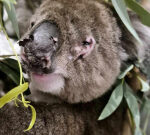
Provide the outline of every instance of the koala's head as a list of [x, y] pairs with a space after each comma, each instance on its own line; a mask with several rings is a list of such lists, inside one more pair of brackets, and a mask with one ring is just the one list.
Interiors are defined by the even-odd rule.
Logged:
[[31, 93], [36, 90], [52, 94], [57, 96], [67, 101], [72, 103], [81, 102], [86, 102], [96, 98], [100, 96], [106, 92], [111, 86], [114, 82], [120, 71], [120, 64], [119, 51], [118, 47], [119, 43], [120, 32], [117, 25], [112, 13], [106, 5], [98, 3], [97, 1], [77, 0], [71, 0], [67, 1], [63, 0], [46, 0], [41, 6], [38, 10], [34, 16], [31, 21], [31, 26], [28, 32], [24, 37], [19, 43], [22, 47], [22, 59], [26, 70], [30, 77], [30, 87]]

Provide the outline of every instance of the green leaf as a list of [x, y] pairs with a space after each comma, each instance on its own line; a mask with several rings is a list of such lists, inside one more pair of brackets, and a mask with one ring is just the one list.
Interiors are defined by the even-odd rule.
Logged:
[[142, 100], [141, 110], [143, 113], [143, 111], [147, 112], [147, 110], [150, 110], [150, 99], [149, 98], [145, 96]]
[[18, 62], [14, 59], [10, 58], [6, 58], [1, 62], [3, 63], [9, 67], [13, 69], [17, 72], [19, 72], [19, 67]]
[[149, 90], [150, 88], [148, 83], [141, 78], [139, 77], [137, 78], [140, 80], [142, 87], [141, 91], [144, 92], [150, 91]]
[[31, 108], [32, 112], [32, 119], [29, 126], [25, 131], [24, 129], [24, 132], [28, 131], [34, 126], [36, 119], [36, 110], [35, 109], [32, 105], [26, 104]]
[[130, 71], [135, 67], [132, 65], [130, 65], [126, 70], [119, 75], [118, 79], [123, 79], [129, 71]]
[[3, 24], [2, 17], [3, 19], [3, 5], [4, 4], [0, 3], [0, 32], [1, 32]]
[[137, 100], [133, 93], [131, 92], [132, 90], [128, 85], [127, 83], [124, 83], [124, 96], [125, 98], [131, 113], [131, 115], [132, 115], [135, 126], [136, 127], [135, 134], [136, 135], [140, 133], [141, 135], [140, 130], [140, 116], [138, 104]]
[[5, 2], [4, 5], [8, 14], [8, 16], [12, 23], [14, 29], [17, 35], [18, 39], [20, 38], [19, 31], [19, 29], [16, 16], [16, 12], [14, 7], [12, 3], [10, 3], [11, 8], [9, 8], [9, 7]]
[[134, 135], [143, 135], [140, 128], [136, 128], [134, 132]]
[[11, 8], [11, 4], [16, 4], [16, 0], [0, 0], [1, 1], [7, 4], [9, 8], [10, 10]]
[[114, 90], [112, 93], [110, 98], [108, 102], [102, 112], [98, 120], [102, 120], [106, 118], [110, 115], [117, 109], [121, 102], [123, 97], [123, 87], [121, 82]]
[[20, 81], [18, 80], [20, 80], [19, 75], [18, 73], [17, 75], [17, 72], [13, 70], [13, 69], [1, 62], [0, 63], [0, 71], [1, 71], [7, 75], [10, 79], [12, 79], [13, 82], [18, 85]]
[[119, 75], [118, 79], [122, 79], [126, 76], [128, 72], [132, 70], [134, 67], [133, 65], [130, 65], [126, 70]]
[[127, 12], [126, 7], [124, 0], [111, 0], [114, 7], [119, 16], [124, 24], [130, 32], [136, 39], [141, 45], [142, 43], [142, 41], [141, 40], [134, 29], [132, 25]]
[[142, 123], [141, 128], [142, 128], [145, 135], [146, 135], [146, 131], [150, 129], [146, 129], [148, 128], [148, 125], [150, 125], [150, 100], [146, 97], [144, 97], [143, 100], [141, 107], [141, 115]]
[[138, 14], [142, 23], [145, 25], [150, 26], [150, 13], [143, 8], [140, 4], [133, 0], [125, 0], [126, 3], [128, 7]]
[[4, 105], [12, 100], [20, 94], [27, 90], [28, 88], [28, 83], [25, 83], [21, 85], [16, 87], [11, 90], [6, 94], [4, 96], [0, 98], [0, 107], [1, 109]]

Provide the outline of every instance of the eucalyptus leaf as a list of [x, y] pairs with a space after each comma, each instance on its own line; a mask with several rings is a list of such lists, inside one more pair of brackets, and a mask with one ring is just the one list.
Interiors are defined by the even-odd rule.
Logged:
[[140, 129], [141, 128], [136, 128], [134, 132], [134, 135], [143, 135]]
[[27, 104], [29, 108], [30, 106], [32, 113], [32, 117], [29, 127], [25, 130], [24, 131], [24, 132], [28, 131], [34, 126], [36, 119], [36, 111], [34, 107], [32, 105], [28, 104]]
[[109, 116], [117, 109], [121, 102], [123, 97], [123, 87], [121, 82], [113, 91], [108, 102], [102, 112], [98, 120], [102, 120], [108, 117]]
[[150, 100], [146, 97], [144, 97], [141, 107], [141, 128], [142, 128], [145, 135], [146, 135], [147, 132], [147, 135], [148, 135], [149, 130], [150, 126]]
[[137, 100], [133, 93], [130, 91], [132, 91], [130, 87], [129, 87], [127, 83], [124, 83], [124, 88], [123, 86], [124, 90], [124, 96], [128, 105], [129, 108], [132, 116], [133, 118], [134, 123], [136, 128], [135, 133], [136, 134], [134, 135], [139, 134], [140, 130], [139, 131], [140, 127], [140, 116], [138, 104]]
[[132, 65], [130, 65], [126, 70], [119, 75], [118, 79], [123, 79], [126, 75], [128, 72], [132, 70], [134, 66]]
[[1, 32], [3, 24], [2, 17], [3, 19], [3, 5], [4, 4], [0, 3], [0, 32]]
[[146, 134], [147, 130], [149, 129], [150, 123], [150, 110], [147, 110], [146, 119], [145, 120], [143, 132]]
[[0, 63], [0, 71], [1, 71], [7, 75], [10, 79], [12, 79], [13, 82], [18, 85], [20, 81], [19, 74], [17, 74], [17, 72], [13, 70], [13, 69], [1, 62]]
[[9, 102], [15, 98], [20, 94], [27, 90], [28, 88], [28, 83], [24, 83], [24, 84], [18, 86], [14, 88], [7, 93], [2, 97], [0, 99], [0, 108], [2, 108], [5, 104]]
[[130, 32], [141, 45], [142, 43], [142, 42], [138, 35], [134, 29], [129, 18], [126, 8], [125, 1], [123, 0], [111, 0], [114, 7], [117, 13], [121, 19], [124, 24]]
[[17, 72], [19, 72], [19, 67], [18, 62], [14, 59], [10, 58], [6, 58], [1, 62], [3, 63], [9, 67], [13, 69]]
[[7, 4], [9, 8], [10, 10], [11, 8], [11, 4], [16, 4], [16, 0], [0, 0], [1, 1]]
[[19, 29], [16, 16], [16, 12], [13, 4], [11, 2], [10, 4], [11, 8], [9, 8], [9, 7], [4, 1], [4, 5], [5, 7], [9, 18], [12, 23], [14, 29], [17, 35], [18, 39], [20, 38], [19, 31]]
[[150, 26], [150, 13], [143, 8], [140, 4], [133, 0], [125, 0], [126, 3], [128, 7], [138, 14], [142, 23], [145, 25]]
[[142, 92], [146, 92], [150, 90], [149, 84], [141, 78], [139, 77], [137, 78], [140, 80], [142, 88], [141, 90]]
[[150, 99], [149, 98], [145, 96], [142, 100], [141, 111], [143, 111], [150, 110]]

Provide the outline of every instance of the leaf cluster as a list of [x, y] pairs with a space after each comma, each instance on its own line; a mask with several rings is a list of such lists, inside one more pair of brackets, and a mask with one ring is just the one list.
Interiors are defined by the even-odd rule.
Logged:
[[[139, 99], [130, 87], [125, 80], [125, 76], [134, 68], [134, 65], [130, 65], [123, 73], [122, 72], [118, 78], [120, 81], [120, 82], [113, 91], [110, 98], [108, 102], [104, 108], [99, 118], [99, 120], [102, 120], [106, 118], [112, 114], [118, 107], [124, 98], [126, 102], [127, 103], [132, 121], [133, 124], [132, 124], [134, 135], [146, 135], [146, 130], [148, 123], [149, 119], [150, 121], [150, 110], [146, 110], [149, 112], [147, 115], [147, 119], [145, 122], [144, 130], [140, 129], [140, 110], [138, 101]], [[141, 21], [144, 25], [150, 26], [150, 13], [141, 6], [137, 1], [133, 0], [107, 0], [107, 2], [111, 2], [120, 18], [126, 27], [129, 31], [140, 44], [142, 45], [142, 42], [132, 25], [127, 11], [129, 9], [135, 12], [139, 17]], [[140, 81], [141, 85], [141, 90], [142, 92], [146, 92], [149, 91], [149, 84], [139, 76], [137, 76], [137, 79]], [[143, 106], [147, 106], [146, 105], [150, 106], [150, 100], [146, 97], [143, 98], [146, 99], [146, 102], [142, 102], [141, 104], [145, 104]], [[145, 108], [143, 107], [143, 109], [141, 110], [150, 109], [149, 107]]]
[[[119, 106], [124, 98], [125, 100], [127, 105], [130, 113], [130, 117], [131, 117], [133, 123], [131, 123], [133, 129], [134, 135], [142, 135], [144, 132], [144, 135], [146, 130], [144, 130], [140, 129], [140, 110], [138, 101], [139, 99], [134, 91], [128, 84], [125, 79], [126, 75], [131, 71], [132, 71], [134, 67], [135, 66], [131, 65], [123, 72], [122, 72], [118, 78], [118, 82], [119, 82], [115, 89], [113, 91], [108, 102], [104, 108], [98, 120], [102, 120], [106, 118], [112, 114]], [[141, 84], [141, 90], [142, 92], [146, 92], [149, 91], [150, 87], [149, 87], [148, 83], [138, 76], [137, 77]], [[149, 103], [150, 105], [150, 102]]]

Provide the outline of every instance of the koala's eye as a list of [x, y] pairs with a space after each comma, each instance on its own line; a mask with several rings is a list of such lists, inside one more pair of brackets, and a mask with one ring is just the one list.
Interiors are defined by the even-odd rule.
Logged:
[[82, 45], [87, 46], [91, 44], [91, 43], [87, 41], [83, 41], [82, 44]]

